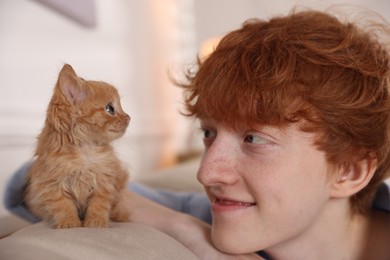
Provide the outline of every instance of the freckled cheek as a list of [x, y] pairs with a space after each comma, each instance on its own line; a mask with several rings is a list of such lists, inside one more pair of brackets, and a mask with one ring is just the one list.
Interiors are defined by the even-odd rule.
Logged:
[[280, 161], [273, 162], [273, 160], [261, 158], [242, 158], [239, 162], [239, 171], [243, 173], [243, 177], [245, 177], [249, 181], [253, 183], [257, 183], [257, 182], [261, 183], [266, 184], [270, 182], [274, 182], [283, 171], [280, 166], [282, 165]]
[[274, 202], [280, 201], [283, 194], [288, 193], [289, 188], [295, 180], [293, 166], [280, 160], [276, 160], [271, 158], [264, 159], [258, 158], [256, 159], [243, 161], [239, 170], [242, 174], [243, 181], [246, 183], [247, 187], [256, 198], [261, 205], [261, 199], [270, 199], [271, 196]]
[[268, 173], [269, 177], [265, 178], [257, 178], [257, 183], [263, 187], [263, 192], [266, 192], [270, 199], [276, 207], [281, 207], [287, 209], [291, 207], [296, 209], [300, 207], [309, 207], [314, 201], [318, 200], [317, 205], [325, 193], [326, 177], [326, 165], [322, 165], [321, 160], [314, 160], [299, 159], [279, 164], [279, 167], [268, 168]]

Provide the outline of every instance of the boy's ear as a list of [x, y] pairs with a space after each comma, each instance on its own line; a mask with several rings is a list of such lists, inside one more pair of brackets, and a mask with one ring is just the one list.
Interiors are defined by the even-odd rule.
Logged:
[[336, 198], [348, 197], [359, 192], [361, 190], [366, 186], [372, 178], [377, 168], [377, 158], [366, 158], [352, 164], [347, 168], [343, 167], [339, 169], [339, 174], [336, 174], [333, 179], [332, 177], [331, 197]]

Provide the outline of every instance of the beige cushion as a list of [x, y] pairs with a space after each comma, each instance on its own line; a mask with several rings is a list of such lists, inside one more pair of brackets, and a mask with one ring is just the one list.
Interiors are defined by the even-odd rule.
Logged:
[[92, 259], [96, 260], [103, 259], [141, 259], [145, 260], [152, 259], [197, 259], [194, 254], [177, 241], [165, 234], [150, 227], [138, 224], [130, 223], [112, 223], [112, 227], [99, 229], [93, 228], [51, 229], [46, 223], [38, 223], [18, 231], [12, 235], [0, 240], [0, 259], [4, 260], [25, 259], [54, 259], [58, 260], [69, 259]]

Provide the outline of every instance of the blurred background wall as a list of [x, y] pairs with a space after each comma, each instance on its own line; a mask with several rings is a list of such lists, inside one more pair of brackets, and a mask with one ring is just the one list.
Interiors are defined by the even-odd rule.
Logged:
[[[181, 90], [173, 85], [169, 80], [168, 73], [180, 79], [184, 70], [196, 61], [196, 55], [200, 53], [207, 43], [240, 26], [243, 21], [251, 17], [268, 18], [274, 15], [285, 14], [295, 5], [324, 9], [334, 4], [347, 3], [360, 6], [377, 12], [390, 21], [390, 0], [360, 0], [338, 1], [313, 0], [309, 1], [275, 0], [84, 0], [0, 0], [0, 168], [0, 196], [2, 200], [5, 185], [12, 174], [22, 163], [33, 157], [35, 139], [43, 124], [46, 109], [59, 71], [65, 62], [71, 64], [79, 75], [86, 79], [106, 81], [116, 86], [121, 94], [123, 108], [133, 118], [125, 136], [115, 144], [120, 155], [128, 165], [132, 175], [145, 174], [155, 169], [174, 165], [178, 159], [201, 149], [201, 142], [195, 122], [180, 115], [179, 111], [183, 109]], [[58, 10], [65, 2], [64, 14]], [[1, 204], [0, 216], [6, 212]]]

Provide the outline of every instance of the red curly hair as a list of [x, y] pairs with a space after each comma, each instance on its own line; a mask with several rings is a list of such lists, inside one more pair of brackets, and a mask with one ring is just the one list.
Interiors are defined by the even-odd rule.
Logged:
[[198, 62], [197, 72], [187, 74], [189, 82], [181, 85], [186, 89], [185, 101], [188, 115], [200, 118], [211, 118], [233, 128], [240, 124], [251, 126], [258, 124], [264, 124], [282, 127], [293, 122], [304, 122], [302, 130], [318, 133], [318, 147], [326, 153], [329, 162], [337, 166], [347, 167], [356, 160], [371, 156], [377, 159], [378, 167], [372, 180], [365, 188], [351, 198], [353, 210], [362, 212], [369, 208], [378, 186], [386, 178], [390, 163], [389, 151], [390, 99], [389, 93], [390, 73], [389, 53], [373, 33], [364, 31], [351, 23], [343, 23], [334, 16], [319, 11], [304, 11], [272, 19], [268, 21], [252, 19], [245, 22], [241, 28], [226, 35], [220, 42], [213, 53], [202, 62]]

